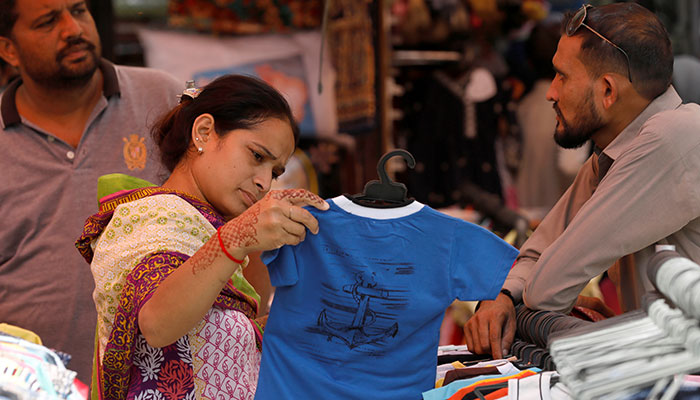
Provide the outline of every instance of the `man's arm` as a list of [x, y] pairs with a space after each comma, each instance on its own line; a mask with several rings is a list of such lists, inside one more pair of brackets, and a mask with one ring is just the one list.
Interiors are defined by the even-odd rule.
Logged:
[[515, 332], [515, 312], [514, 305], [521, 302], [524, 287], [536, 264], [541, 254], [564, 230], [571, 217], [590, 196], [597, 182], [590, 158], [581, 168], [574, 182], [543, 220], [535, 231], [520, 249], [520, 253], [503, 286], [509, 293], [511, 298], [502, 293], [493, 301], [482, 301], [478, 310], [470, 319], [464, 327], [465, 336], [469, 350], [481, 354], [490, 352], [494, 358], [501, 358], [506, 354], [512, 343]]
[[524, 287], [544, 251], [563, 233], [578, 211], [591, 196], [597, 185], [597, 170], [593, 166], [597, 161], [597, 156], [593, 155], [583, 164], [572, 184], [548, 213], [527, 241], [521, 246], [519, 255], [502, 288], [509, 290], [516, 304], [522, 301]]
[[591, 278], [605, 271], [618, 259], [651, 245], [681, 229], [700, 214], [700, 197], [697, 189], [700, 184], [700, 155], [695, 144], [689, 139], [677, 139], [681, 136], [678, 132], [688, 132], [687, 128], [673, 126], [683, 123], [682, 118], [653, 118], [647, 122], [644, 129], [616, 160], [589, 200], [585, 202], [559, 237], [543, 251], [536, 266], [526, 280], [523, 296], [524, 302], [529, 308], [568, 312], [574, 304], [581, 290]]

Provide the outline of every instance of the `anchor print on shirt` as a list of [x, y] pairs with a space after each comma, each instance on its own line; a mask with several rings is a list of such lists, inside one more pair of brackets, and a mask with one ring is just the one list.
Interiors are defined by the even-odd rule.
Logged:
[[[340, 304], [328, 301], [324, 302], [327, 306], [319, 314], [316, 326], [308, 330], [309, 331], [327, 336], [328, 340], [338, 339], [352, 349], [365, 345], [381, 345], [382, 340], [395, 337], [399, 329], [398, 322], [392, 321], [396, 316], [387, 311], [405, 308], [407, 301], [402, 290], [388, 289], [377, 284], [375, 273], [359, 272], [355, 274], [355, 282], [341, 286], [343, 291], [336, 291], [343, 297], [350, 298], [356, 303], [356, 308], [344, 306]], [[330, 316], [328, 311], [329, 307], [335, 309], [335, 319]], [[349, 314], [346, 318], [338, 319], [339, 310], [345, 312], [341, 314]]]

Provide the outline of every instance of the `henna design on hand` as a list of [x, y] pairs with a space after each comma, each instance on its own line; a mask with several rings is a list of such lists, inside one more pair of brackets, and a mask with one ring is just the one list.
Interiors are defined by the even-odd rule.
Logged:
[[[235, 220], [237, 222], [227, 224], [221, 228], [220, 234], [223, 242], [227, 249], [234, 248], [243, 248], [258, 245], [257, 232], [255, 225], [258, 221], [258, 217], [260, 213], [260, 205], [256, 204]], [[193, 276], [209, 267], [219, 255], [223, 253], [216, 238], [212, 238], [190, 259]]]
[[[258, 236], [258, 226], [260, 219], [260, 215], [263, 211], [263, 206], [269, 207], [271, 200], [279, 201], [285, 200], [292, 204], [299, 202], [305, 202], [327, 208], [323, 199], [309, 191], [302, 189], [271, 190], [261, 201], [255, 203], [247, 210], [239, 216], [230, 221], [220, 229], [220, 235], [224, 246], [230, 251], [234, 249], [255, 250], [260, 243]], [[191, 259], [192, 271], [193, 275], [206, 269], [223, 252], [216, 238], [207, 242]], [[289, 215], [284, 215], [291, 219], [291, 207], [289, 207]]]
[[256, 224], [258, 223], [258, 218], [261, 211], [260, 203], [256, 203], [245, 212], [238, 217], [234, 219], [235, 223], [228, 223], [220, 230], [222, 240], [227, 249], [234, 248], [244, 248], [253, 246], [258, 244]]
[[311, 192], [303, 189], [285, 189], [281, 190], [274, 190], [269, 192], [268, 195], [272, 198], [278, 200], [294, 200], [299, 199], [304, 200], [308, 200], [316, 204], [320, 204], [325, 203], [323, 199]]
[[215, 240], [210, 240], [202, 246], [190, 259], [192, 274], [195, 275], [199, 272], [204, 270], [211, 265], [217, 256], [221, 249], [216, 245]]

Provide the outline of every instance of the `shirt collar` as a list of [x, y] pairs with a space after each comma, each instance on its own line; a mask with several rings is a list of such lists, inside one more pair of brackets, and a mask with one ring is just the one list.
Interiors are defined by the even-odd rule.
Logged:
[[119, 83], [116, 70], [114, 64], [104, 58], [100, 60], [99, 67], [103, 74], [103, 95], [108, 99], [115, 95], [121, 95]]
[[[16, 102], [16, 93], [18, 88], [22, 82], [21, 78], [17, 78], [7, 86], [0, 98], [0, 115], [2, 119], [3, 127], [5, 129], [21, 122], [21, 117], [17, 111]], [[121, 95], [116, 69], [114, 64], [103, 58], [99, 62], [98, 67], [101, 71], [103, 75], [103, 94], [106, 98], [110, 98], [115, 95]]]
[[666, 91], [657, 97], [619, 134], [613, 140], [602, 152], [613, 160], [617, 159], [627, 146], [638, 134], [644, 123], [652, 116], [662, 111], [674, 109], [681, 105], [682, 101], [672, 84]]

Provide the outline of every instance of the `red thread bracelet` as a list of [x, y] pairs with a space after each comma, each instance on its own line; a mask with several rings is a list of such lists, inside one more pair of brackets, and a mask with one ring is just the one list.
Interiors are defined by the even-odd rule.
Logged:
[[224, 226], [221, 226], [217, 231], [217, 235], [219, 243], [221, 248], [224, 253], [228, 258], [236, 263], [241, 264], [245, 261], [244, 260], [240, 260], [232, 256], [226, 249], [220, 235], [220, 229]]

